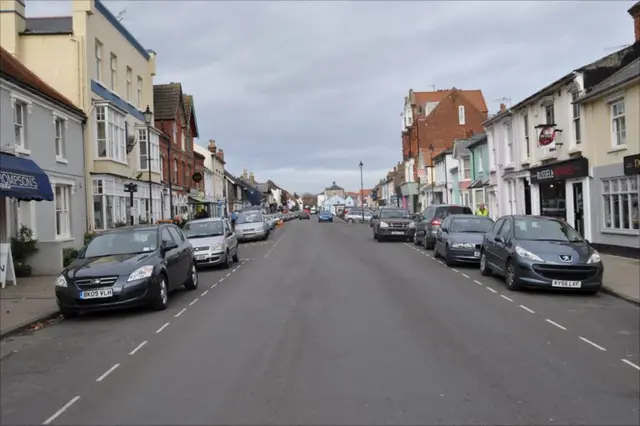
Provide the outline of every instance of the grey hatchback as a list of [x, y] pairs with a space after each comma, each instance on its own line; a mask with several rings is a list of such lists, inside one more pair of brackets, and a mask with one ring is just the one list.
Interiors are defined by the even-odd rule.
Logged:
[[456, 263], [474, 263], [478, 264], [480, 260], [480, 251], [485, 233], [491, 229], [494, 223], [492, 219], [483, 216], [466, 214], [454, 214], [447, 217], [442, 223], [436, 234], [436, 241], [433, 253], [437, 256], [443, 256], [447, 266], [451, 266]]
[[452, 214], [473, 214], [472, 210], [468, 207], [464, 206], [445, 204], [435, 204], [427, 207], [421, 215], [415, 226], [415, 232], [413, 238], [414, 245], [424, 245], [424, 249], [434, 249], [435, 245], [437, 231], [446, 217]]
[[505, 277], [507, 287], [511, 290], [518, 290], [524, 287], [534, 287], [579, 290], [590, 293], [596, 293], [602, 286], [604, 268], [599, 253], [573, 228], [561, 219], [536, 216], [504, 216], [497, 220], [493, 227], [485, 236], [482, 244], [480, 260], [480, 273], [486, 276], [494, 272]]

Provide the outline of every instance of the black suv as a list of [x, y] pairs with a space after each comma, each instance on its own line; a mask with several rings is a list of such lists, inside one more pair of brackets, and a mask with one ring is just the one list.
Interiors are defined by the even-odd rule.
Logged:
[[463, 206], [447, 204], [435, 204], [427, 207], [421, 215], [420, 220], [416, 221], [415, 233], [413, 239], [415, 245], [423, 245], [425, 249], [434, 249], [435, 241], [436, 234], [443, 220], [448, 216], [452, 214], [473, 214], [472, 210], [467, 206]]

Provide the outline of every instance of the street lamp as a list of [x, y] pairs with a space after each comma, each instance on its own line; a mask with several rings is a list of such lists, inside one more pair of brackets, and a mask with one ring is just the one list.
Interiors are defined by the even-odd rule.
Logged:
[[151, 138], [150, 130], [151, 122], [154, 115], [147, 104], [146, 110], [143, 113], [147, 131], [146, 133], [147, 139], [147, 152], [148, 172], [149, 194], [149, 221], [152, 225], [153, 221], [153, 211], [152, 186], [151, 163], [151, 157], [150, 136]]
[[361, 184], [361, 205], [362, 221], [364, 224], [364, 205], [363, 186], [363, 165], [362, 161], [360, 161], [359, 166], [360, 170]]
[[435, 166], [434, 168], [433, 158], [434, 148], [433, 144], [430, 144], [429, 146], [431, 162], [431, 190], [432, 188], [431, 197], [431, 204], [433, 204], [435, 200], [435, 192], [434, 194], [435, 188], [435, 176], [434, 172]]

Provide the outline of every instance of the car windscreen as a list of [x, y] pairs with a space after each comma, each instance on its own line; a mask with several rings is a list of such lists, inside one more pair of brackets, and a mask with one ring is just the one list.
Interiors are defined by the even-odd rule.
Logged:
[[86, 247], [82, 255], [83, 258], [101, 257], [113, 255], [134, 254], [148, 252], [156, 250], [158, 242], [158, 233], [156, 229], [144, 229], [142, 230], [136, 230], [108, 233], [96, 236]]
[[472, 210], [468, 207], [458, 206], [444, 206], [436, 208], [435, 214], [434, 218], [438, 218], [443, 219], [450, 215], [455, 214], [472, 214]]
[[244, 212], [246, 213], [241, 213], [238, 217], [235, 224], [252, 223], [262, 222], [262, 214], [259, 212]]
[[408, 211], [407, 210], [397, 209], [383, 209], [380, 213], [380, 218], [387, 218], [389, 219], [393, 218], [400, 219], [409, 219], [410, 215]]
[[450, 233], [487, 233], [492, 227], [494, 223], [490, 218], [483, 217], [479, 216], [473, 216], [469, 215], [468, 217], [456, 217], [454, 218], [450, 227]]
[[186, 223], [182, 229], [183, 232], [187, 238], [203, 238], [207, 237], [220, 236], [224, 234], [223, 222], [219, 220], [213, 221], [190, 222]]
[[541, 218], [515, 218], [514, 238], [522, 240], [543, 241], [574, 242], [580, 242], [584, 240], [582, 236], [573, 228], [565, 222], [557, 220]]

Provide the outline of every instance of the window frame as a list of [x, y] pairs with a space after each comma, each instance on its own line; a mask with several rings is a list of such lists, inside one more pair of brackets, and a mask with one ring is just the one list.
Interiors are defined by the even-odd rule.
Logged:
[[459, 125], [465, 125], [466, 123], [465, 109], [464, 105], [459, 105], [458, 108], [458, 115]]
[[67, 150], [66, 143], [66, 130], [68, 121], [63, 117], [54, 114], [53, 124], [54, 122], [54, 146], [56, 157], [56, 162], [67, 163], [66, 154]]
[[[59, 183], [54, 183], [54, 220], [55, 240], [63, 240], [71, 238], [71, 206], [72, 186], [70, 185]], [[61, 189], [61, 197], [60, 206], [58, 202], [59, 198], [58, 189]], [[59, 229], [58, 221], [62, 224], [63, 229]], [[59, 221], [58, 216], [59, 214], [64, 216]]]
[[[109, 103], [101, 103], [95, 105], [95, 111], [93, 117], [95, 124], [95, 160], [106, 160], [128, 165], [126, 147], [126, 135], [127, 131], [126, 118], [126, 114], [121, 112]], [[105, 156], [100, 156], [100, 141], [104, 141], [105, 151]], [[101, 123], [104, 127], [104, 139], [99, 137], [99, 129]]]
[[463, 176], [462, 174], [463, 179], [461, 180], [470, 180], [471, 178], [471, 161], [470, 157], [465, 157], [467, 158], [462, 158], [462, 166]]
[[138, 75], [137, 78], [137, 96], [136, 100], [137, 100], [136, 104], [138, 108], [142, 108], [142, 97], [143, 85], [143, 81], [142, 77]]
[[577, 102], [581, 94], [577, 91], [571, 91], [572, 105], [572, 137], [573, 145], [577, 146], [581, 144], [581, 112], [580, 110], [581, 106]]
[[112, 52], [110, 52], [110, 88], [112, 92], [116, 92], [117, 94], [117, 55], [116, 55]]
[[523, 120], [524, 134], [524, 138], [526, 146], [526, 159], [529, 159], [530, 157], [531, 152], [530, 141], [529, 120], [529, 116], [528, 112], [523, 112], [522, 114]]
[[[624, 95], [613, 99], [609, 103], [609, 108], [611, 131], [611, 143], [613, 148], [616, 149], [626, 147], [626, 108]], [[616, 106], [622, 106], [622, 113], [617, 115], [614, 112]], [[622, 124], [622, 130], [618, 129], [621, 122]], [[623, 137], [618, 138], [619, 134]], [[621, 139], [623, 143], [619, 143]]]
[[[20, 100], [15, 100], [13, 107], [14, 135], [14, 145], [18, 148], [25, 150], [27, 149], [26, 142], [26, 117], [25, 110], [28, 105]], [[20, 119], [20, 123], [18, 123], [18, 118]], [[19, 131], [19, 136], [17, 139], [18, 133]], [[18, 114], [18, 110], [21, 112]], [[18, 131], [17, 129], [21, 129]]]
[[126, 100], [131, 103], [131, 99], [132, 79], [132, 68], [128, 66], [126, 68], [126, 76], [125, 74], [126, 82], [126, 91], [125, 96], [126, 94]]
[[[602, 202], [602, 220], [601, 224], [603, 232], [612, 233], [619, 233], [636, 235], [640, 235], [640, 219], [638, 216], [640, 213], [640, 193], [640, 175], [633, 176], [624, 176], [605, 178], [600, 179]], [[633, 204], [633, 199], [634, 195], [636, 204], [636, 215], [635, 219], [637, 227], [634, 227]], [[625, 209], [629, 224], [629, 227], [623, 227], [624, 213]], [[618, 217], [616, 222], [615, 216], [614, 203], [617, 203]], [[626, 184], [626, 188], [622, 190], [624, 181]], [[606, 223], [610, 217], [610, 224]], [[626, 203], [624, 199], [626, 195]]]
[[94, 52], [96, 71], [96, 80], [102, 83], [102, 60], [103, 48], [104, 44], [100, 40], [96, 38], [95, 41]]

